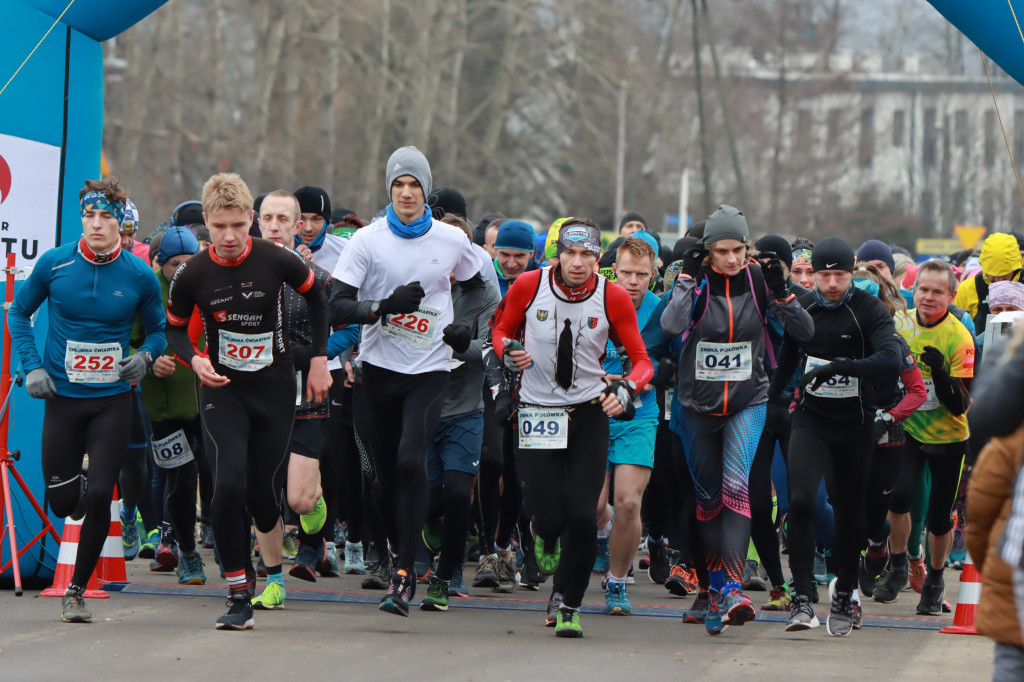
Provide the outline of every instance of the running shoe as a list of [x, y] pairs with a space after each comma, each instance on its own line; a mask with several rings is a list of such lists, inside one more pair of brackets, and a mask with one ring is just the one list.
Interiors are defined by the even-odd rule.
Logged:
[[257, 577], [266, 578], [267, 576], [267, 569], [264, 560], [261, 554], [258, 558], [256, 566], [256, 573]]
[[790, 611], [791, 615], [786, 626], [786, 632], [800, 631], [819, 627], [820, 623], [815, 613], [810, 600], [806, 595], [796, 595], [793, 600]]
[[511, 549], [498, 553], [495, 568], [497, 579], [497, 584], [491, 591], [498, 593], [510, 593], [514, 592], [516, 585], [516, 562], [517, 560], [515, 552]]
[[177, 567], [179, 562], [177, 547], [172, 544], [168, 545], [161, 542], [156, 551], [154, 560], [151, 564], [150, 570], [156, 572], [173, 572]]
[[885, 569], [888, 558], [888, 551], [884, 544], [877, 548], [870, 547], [862, 554], [858, 566], [858, 586], [861, 594], [866, 597], [872, 597], [878, 577]]
[[560, 539], [556, 539], [552, 547], [550, 552], [547, 550], [544, 539], [538, 535], [535, 539], [534, 546], [534, 551], [539, 571], [545, 575], [552, 575], [556, 572], [560, 559], [561, 550], [560, 547]]
[[670, 574], [664, 585], [671, 593], [677, 596], [686, 596], [699, 591], [699, 582], [696, 577], [696, 571], [685, 566], [677, 564], [671, 567]]
[[941, 581], [936, 584], [925, 583], [922, 590], [921, 597], [916, 609], [917, 615], [934, 616], [941, 615], [943, 611], [942, 603], [944, 596], [944, 581]]
[[596, 541], [597, 545], [597, 553], [594, 564], [592, 569], [592, 573], [602, 575], [607, 574], [610, 569], [610, 560], [609, 537], [597, 537]]
[[280, 610], [285, 608], [285, 603], [286, 593], [285, 586], [281, 583], [275, 581], [273, 582], [268, 582], [260, 595], [251, 600], [252, 607], [259, 610]]
[[450, 579], [447, 593], [449, 597], [456, 597], [467, 598], [469, 595], [464, 583], [463, 572], [463, 567], [461, 563], [453, 572], [452, 578]]
[[241, 592], [231, 593], [227, 602], [229, 609], [227, 613], [219, 618], [216, 623], [216, 629], [225, 630], [245, 630], [254, 628], [253, 605], [248, 594]]
[[344, 573], [348, 574], [363, 575], [367, 573], [367, 568], [364, 561], [363, 550], [363, 546], [361, 542], [349, 542], [345, 544], [345, 554]]
[[159, 528], [146, 532], [146, 541], [141, 544], [138, 556], [139, 558], [154, 559], [156, 554], [156, 549], [160, 542], [161, 538]]
[[498, 583], [497, 567], [498, 559], [497, 554], [488, 554], [479, 563], [475, 574], [473, 580], [472, 586], [476, 588], [490, 587], [494, 588], [498, 587]]
[[[840, 637], [848, 636], [853, 628], [853, 619], [854, 615], [851, 592], [834, 592], [831, 600], [830, 611], [826, 624], [826, 628], [829, 635]], [[834, 590], [834, 580], [830, 589]]]
[[289, 572], [290, 576], [309, 582], [316, 582], [316, 573], [315, 569], [317, 562], [317, 554], [316, 550], [307, 544], [301, 544], [295, 557], [295, 561]]
[[389, 562], [385, 561], [372, 564], [367, 568], [366, 576], [361, 582], [361, 589], [383, 590], [388, 588], [391, 574]]
[[827, 585], [829, 581], [828, 574], [828, 560], [829, 550], [824, 550], [815, 548], [813, 571], [813, 576], [816, 582]]
[[742, 578], [742, 589], [750, 591], [768, 591], [768, 583], [762, 578], [759, 564], [756, 560], [748, 559], [745, 564], [744, 571]]
[[684, 611], [683, 618], [683, 623], [694, 624], [704, 624], [709, 610], [710, 602], [710, 596], [708, 590], [700, 590], [690, 608]]
[[200, 524], [200, 529], [201, 547], [208, 549], [212, 549], [215, 545], [215, 539], [212, 527], [209, 523], [204, 522]]
[[635, 584], [635, 579], [634, 568], [632, 564], [631, 564], [627, 572], [625, 580], [626, 584], [630, 585]]
[[667, 540], [663, 539], [658, 542], [648, 541], [649, 562], [647, 568], [649, 580], [656, 584], [665, 584], [670, 575], [670, 568], [667, 553]]
[[746, 622], [754, 620], [756, 616], [752, 603], [740, 590], [734, 587], [725, 591], [720, 600], [720, 609], [722, 613], [722, 621], [725, 626], [741, 626]]
[[336, 547], [343, 547], [347, 545], [347, 536], [348, 528], [347, 523], [343, 522], [339, 523], [336, 522], [334, 528], [334, 540]]
[[877, 579], [872, 592], [872, 598], [876, 601], [882, 603], [891, 603], [896, 601], [900, 591], [906, 588], [908, 581], [907, 567], [898, 568], [891, 566], [882, 574], [880, 582]]
[[304, 532], [308, 535], [313, 535], [319, 532], [323, 527], [326, 520], [327, 511], [326, 504], [322, 495], [318, 497], [313, 509], [309, 513], [300, 515], [300, 523]]
[[571, 638], [582, 638], [583, 634], [580, 622], [579, 611], [562, 605], [557, 611], [556, 615], [555, 630], [556, 637]]
[[553, 592], [546, 607], [546, 627], [555, 627], [557, 619], [557, 614], [563, 603], [564, 599], [563, 595], [557, 592]]
[[388, 590], [380, 602], [379, 610], [406, 617], [409, 615], [409, 604], [414, 596], [416, 582], [407, 569], [399, 569], [393, 573]]
[[334, 542], [325, 542], [325, 548], [324, 555], [316, 565], [316, 569], [321, 577], [336, 577], [340, 575], [339, 559]]
[[852, 603], [852, 629], [857, 630], [862, 629], [862, 609], [859, 600], [854, 600]]
[[424, 543], [429, 550], [433, 552], [439, 552], [441, 548], [441, 541], [442, 543], [441, 533], [443, 526], [443, 518], [439, 518], [432, 521], [428, 521], [423, 527], [421, 531], [421, 535]]
[[626, 616], [631, 615], [632, 609], [625, 584], [621, 583], [609, 582], [605, 589], [605, 613], [608, 615], [619, 615]]
[[86, 623], [91, 622], [92, 615], [85, 605], [84, 593], [81, 589], [76, 590], [69, 587], [62, 598], [62, 621], [70, 623]]
[[420, 605], [420, 610], [427, 611], [448, 611], [450, 581], [445, 581], [435, 576], [431, 577], [427, 593]]
[[709, 590], [708, 607], [704, 622], [707, 633], [712, 636], [716, 636], [722, 634], [729, 626], [723, 622], [723, 615], [721, 599], [716, 590]]
[[133, 560], [138, 556], [141, 545], [140, 537], [136, 526], [135, 517], [138, 513], [126, 515], [126, 509], [121, 502], [119, 513], [121, 525], [123, 550], [125, 560], [129, 561]]
[[433, 557], [429, 549], [420, 541], [414, 563], [414, 571], [418, 582], [422, 584], [428, 584], [433, 568]]
[[203, 561], [197, 550], [190, 553], [181, 553], [180, 560], [177, 570], [177, 579], [179, 584], [198, 585], [205, 585], [206, 579]]
[[927, 574], [927, 569], [923, 556], [915, 557], [908, 556], [908, 561], [910, 572], [909, 579], [909, 583], [913, 590], [920, 594], [924, 585]]
[[293, 528], [284, 534], [282, 544], [282, 552], [283, 556], [290, 559], [294, 559], [297, 555], [299, 549], [298, 530]]
[[761, 609], [765, 611], [774, 611], [778, 612], [790, 610], [793, 599], [786, 585], [773, 587], [769, 594], [769, 600]]

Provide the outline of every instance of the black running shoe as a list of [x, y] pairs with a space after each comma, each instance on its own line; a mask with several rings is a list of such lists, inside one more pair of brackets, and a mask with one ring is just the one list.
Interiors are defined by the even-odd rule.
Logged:
[[664, 539], [658, 542], [648, 541], [649, 560], [648, 571], [648, 576], [651, 581], [656, 584], [664, 585], [670, 574], [670, 565], [667, 554], [666, 542]]
[[385, 561], [368, 566], [367, 575], [361, 582], [361, 588], [365, 589], [380, 590], [387, 589], [390, 583], [390, 573], [389, 562]]
[[936, 584], [930, 584], [927, 582], [923, 585], [921, 597], [916, 610], [917, 615], [934, 616], [942, 615], [942, 604], [944, 596], [944, 581]]
[[413, 597], [415, 592], [416, 578], [406, 569], [399, 569], [393, 573], [388, 590], [380, 602], [379, 610], [407, 617], [409, 613], [409, 604]]
[[896, 601], [900, 591], [906, 588], [909, 583], [909, 575], [908, 568], [905, 566], [901, 569], [890, 566], [883, 574], [882, 580], [876, 582], [872, 594], [873, 599], [881, 603], [891, 603]]
[[245, 630], [254, 628], [253, 607], [247, 592], [236, 592], [231, 594], [227, 602], [229, 608], [228, 612], [217, 620], [216, 629], [227, 630]]

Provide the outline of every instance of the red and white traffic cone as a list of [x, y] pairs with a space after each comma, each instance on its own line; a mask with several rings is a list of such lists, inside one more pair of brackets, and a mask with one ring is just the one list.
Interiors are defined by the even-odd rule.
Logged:
[[979, 634], [975, 628], [975, 619], [980, 601], [981, 589], [981, 577], [972, 560], [969, 553], [967, 553], [961, 577], [957, 606], [954, 616], [954, 623], [940, 630], [940, 633], [975, 635]]
[[119, 502], [116, 488], [110, 507], [111, 520], [107, 538], [102, 548], [94, 574], [101, 583], [121, 582], [127, 582], [126, 567], [119, 510]]
[[[84, 518], [76, 521], [69, 517], [65, 520], [55, 573], [53, 586], [41, 591], [41, 596], [52, 597], [63, 597], [69, 584], [72, 580], [82, 525]], [[87, 598], [99, 599], [108, 598], [108, 594], [100, 589], [95, 570], [89, 580], [84, 595]]]

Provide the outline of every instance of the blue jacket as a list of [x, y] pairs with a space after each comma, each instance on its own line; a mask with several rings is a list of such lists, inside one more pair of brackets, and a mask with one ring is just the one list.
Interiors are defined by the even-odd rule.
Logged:
[[[129, 342], [135, 315], [139, 314], [147, 336], [138, 351], [147, 351], [154, 358], [162, 354], [166, 346], [164, 330], [165, 318], [160, 285], [155, 274], [143, 260], [125, 252], [112, 262], [102, 265], [94, 265], [77, 252], [78, 242], [73, 242], [51, 249], [39, 258], [31, 274], [17, 293], [9, 312], [9, 328], [25, 374], [42, 366], [51, 377], [59, 395], [67, 397], [99, 397], [119, 394], [130, 390], [130, 384], [120, 380], [109, 383], [71, 383], [64, 367], [68, 341], [120, 344], [123, 359], [129, 357]], [[43, 358], [39, 357], [30, 316], [47, 300], [48, 323]]]

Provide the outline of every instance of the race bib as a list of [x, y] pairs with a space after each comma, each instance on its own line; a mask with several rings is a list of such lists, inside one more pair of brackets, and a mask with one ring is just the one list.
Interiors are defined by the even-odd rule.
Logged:
[[[859, 396], [859, 378], [839, 375], [833, 375], [815, 391], [808, 389], [808, 394], [821, 398], [850, 398]], [[804, 372], [808, 372], [829, 363], [829, 361], [814, 357], [808, 356]]]
[[936, 395], [935, 390], [934, 383], [931, 378], [926, 378], [924, 381], [927, 393], [926, 401], [918, 408], [918, 411], [929, 411], [939, 408], [941, 404]]
[[751, 370], [752, 351], [750, 342], [729, 344], [705, 342], [701, 341], [697, 344], [695, 364], [695, 377], [699, 380], [720, 382], [721, 381], [741, 381], [750, 379], [752, 375]]
[[382, 331], [392, 337], [421, 348], [428, 349], [432, 347], [438, 321], [440, 317], [440, 310], [424, 307], [420, 307], [416, 312], [408, 314], [390, 315], [386, 317], [386, 324], [382, 325]]
[[91, 343], [68, 340], [66, 344], [65, 369], [69, 381], [73, 383], [96, 383], [100, 384], [116, 382], [120, 380], [117, 370], [117, 364], [123, 357], [121, 344], [116, 342], [110, 343]]
[[165, 438], [152, 441], [154, 460], [159, 467], [167, 469], [177, 468], [192, 461], [194, 457], [187, 438], [183, 430], [179, 429]]
[[519, 408], [518, 413], [519, 437], [519, 447], [525, 449], [563, 449], [567, 447], [568, 415], [563, 408], [541, 408]]
[[255, 334], [236, 333], [222, 330], [219, 334], [219, 360], [222, 365], [238, 371], [254, 372], [269, 366], [273, 364], [273, 333]]

